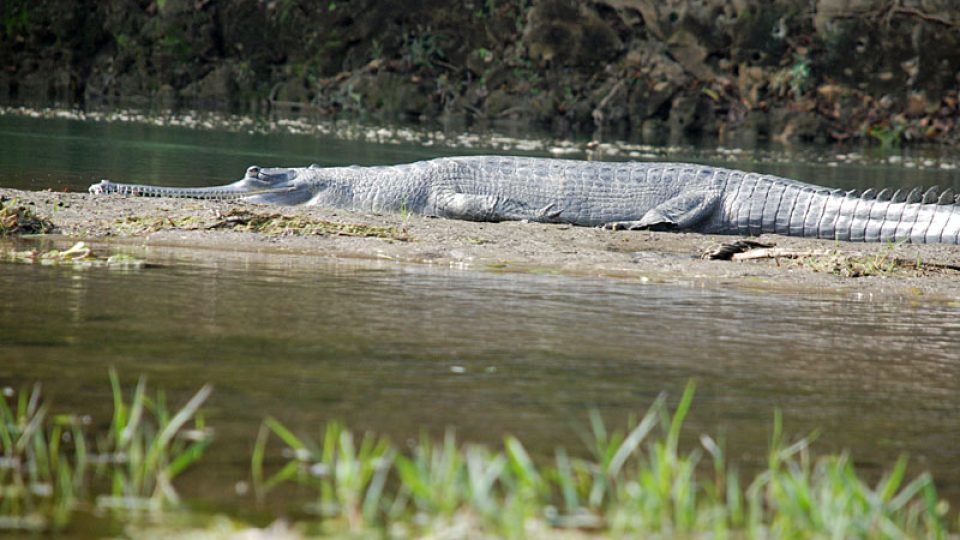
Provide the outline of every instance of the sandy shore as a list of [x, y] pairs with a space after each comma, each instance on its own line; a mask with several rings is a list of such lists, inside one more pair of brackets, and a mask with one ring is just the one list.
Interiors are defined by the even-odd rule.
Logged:
[[[311, 207], [282, 208], [238, 203], [25, 191], [0, 188], [0, 198], [12, 199], [53, 222], [59, 234], [96, 243], [161, 246], [392, 261], [479, 270], [620, 278], [649, 283], [665, 282], [703, 286], [725, 286], [791, 293], [835, 293], [947, 302], [960, 301], [960, 272], [937, 266], [960, 263], [960, 246], [860, 244], [764, 235], [757, 239], [790, 252], [830, 251], [831, 255], [794, 259], [765, 259], [737, 262], [701, 259], [702, 252], [738, 238], [693, 233], [609, 231], [592, 228], [517, 222], [479, 223], [418, 216], [384, 215]], [[260, 233], [248, 230], [268, 218], [287, 225]], [[888, 261], [894, 258], [920, 263], [896, 266]], [[868, 276], [850, 277], [861, 272], [865, 262]]]

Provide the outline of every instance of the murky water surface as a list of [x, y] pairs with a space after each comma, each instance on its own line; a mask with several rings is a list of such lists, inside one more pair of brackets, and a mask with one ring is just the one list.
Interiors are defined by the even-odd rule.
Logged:
[[[541, 453], [561, 444], [578, 449], [577, 427], [585, 425], [586, 411], [595, 407], [617, 424], [646, 407], [663, 390], [675, 399], [688, 379], [700, 381], [688, 433], [725, 433], [732, 455], [749, 463], [763, 460], [775, 408], [783, 410], [787, 432], [802, 434], [818, 428], [820, 450], [850, 449], [864, 468], [889, 468], [900, 454], [909, 453], [917, 470], [929, 467], [950, 499], [960, 499], [960, 306], [846, 296], [832, 291], [774, 294], [731, 289], [642, 284], [635, 281], [498, 274], [379, 263], [347, 263], [306, 257], [150, 248], [124, 248], [161, 266], [127, 271], [0, 264], [0, 386], [16, 387], [40, 380], [59, 410], [91, 413], [96, 422], [108, 423], [111, 406], [107, 370], [114, 365], [129, 385], [142, 373], [181, 401], [207, 381], [217, 388], [206, 410], [217, 439], [200, 467], [185, 477], [184, 492], [227, 507], [245, 504], [234, 495], [234, 483], [247, 478], [250, 451], [260, 420], [269, 414], [307, 433], [328, 418], [342, 418], [355, 428], [379, 430], [401, 439], [453, 425], [464, 438], [492, 443], [510, 431]], [[260, 135], [0, 117], [0, 185], [27, 188], [80, 189], [101, 177], [182, 184], [215, 183], [235, 177], [249, 164], [382, 163], [464, 152], [399, 144], [348, 143], [293, 135]], [[850, 187], [863, 183], [948, 184], [957, 175], [941, 167], [911, 169], [889, 164], [831, 165], [780, 162], [774, 172]], [[715, 154], [690, 150], [693, 159], [720, 161]], [[764, 168], [745, 156], [741, 167]]]

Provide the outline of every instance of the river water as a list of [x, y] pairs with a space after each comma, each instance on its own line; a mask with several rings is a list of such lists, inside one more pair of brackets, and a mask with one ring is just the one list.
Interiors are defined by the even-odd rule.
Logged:
[[[142, 373], [179, 403], [207, 381], [215, 385], [206, 411], [217, 438], [201, 465], [184, 478], [184, 494], [226, 508], [250, 504], [234, 494], [235, 483], [248, 479], [250, 451], [260, 420], [270, 414], [297, 430], [319, 436], [318, 425], [337, 417], [355, 428], [378, 430], [399, 440], [452, 426], [463, 439], [494, 443], [505, 433], [515, 434], [539, 454], [563, 444], [574, 452], [591, 407], [619, 426], [666, 390], [674, 403], [687, 380], [699, 381], [687, 433], [724, 434], [732, 457], [747, 464], [763, 462], [775, 409], [782, 409], [787, 433], [821, 432], [815, 448], [825, 451], [848, 449], [867, 472], [890, 467], [900, 454], [909, 454], [915, 471], [931, 469], [944, 495], [960, 501], [960, 304], [842, 294], [835, 291], [754, 292], [747, 289], [639, 283], [627, 280], [504, 274], [377, 262], [346, 262], [312, 257], [129, 246], [120, 248], [159, 266], [137, 270], [85, 269], [0, 263], [0, 387], [16, 387], [40, 380], [57, 409], [90, 414], [97, 423], [108, 424], [111, 406], [107, 369], [116, 367], [127, 385]], [[183, 184], [219, 183], [237, 176], [249, 165], [385, 163], [482, 150], [364, 142], [288, 134], [264, 134], [0, 116], [0, 186], [78, 190], [101, 178]], [[735, 154], [734, 164], [849, 187], [896, 182], [901, 185], [952, 184], [951, 156], [908, 156], [851, 163], [840, 159], [778, 159], [767, 167], [753, 151]], [[706, 149], [679, 149], [669, 158], [729, 163], [729, 153]]]

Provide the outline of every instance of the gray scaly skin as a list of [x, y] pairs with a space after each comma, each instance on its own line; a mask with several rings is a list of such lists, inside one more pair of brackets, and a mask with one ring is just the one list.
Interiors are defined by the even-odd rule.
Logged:
[[147, 196], [235, 199], [282, 205], [312, 205], [380, 212], [407, 212], [476, 221], [526, 220], [621, 229], [671, 229], [725, 234], [756, 235], [764, 233], [854, 241], [908, 241], [918, 243], [960, 243], [960, 209], [950, 189], [938, 195], [936, 190], [888, 193], [869, 190], [859, 195], [775, 176], [700, 165], [677, 163], [613, 163], [519, 157], [476, 156], [443, 158], [394, 166], [272, 169], [248, 168], [245, 178], [232, 184], [206, 188], [175, 188], [115, 183], [105, 180], [90, 187], [91, 194], [116, 193]]

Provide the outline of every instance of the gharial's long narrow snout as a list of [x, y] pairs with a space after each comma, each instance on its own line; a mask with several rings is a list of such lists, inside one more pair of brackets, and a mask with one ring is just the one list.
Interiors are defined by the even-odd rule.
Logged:
[[254, 202], [269, 202], [275, 204], [298, 204], [311, 195], [302, 183], [296, 182], [297, 173], [296, 169], [264, 169], [254, 166], [248, 168], [243, 179], [229, 184], [205, 187], [186, 187], [156, 186], [140, 184], [115, 183], [105, 179], [89, 187], [88, 191], [93, 194], [117, 194], [150, 197], [191, 198], [210, 200], [229, 200], [248, 199]]

